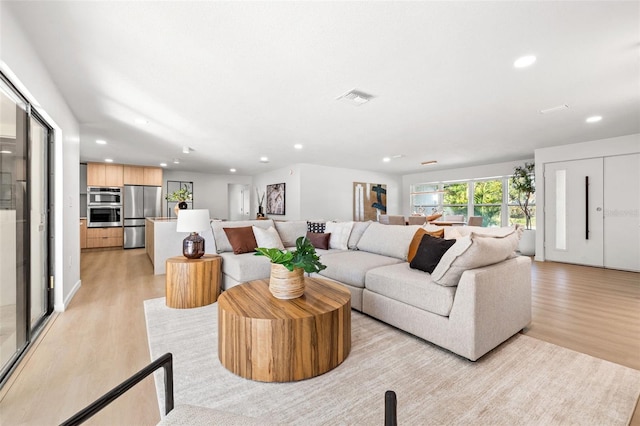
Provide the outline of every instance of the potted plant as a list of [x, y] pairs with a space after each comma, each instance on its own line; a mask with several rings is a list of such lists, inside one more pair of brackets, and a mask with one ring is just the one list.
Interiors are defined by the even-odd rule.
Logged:
[[512, 184], [513, 196], [517, 203], [525, 218], [525, 230], [520, 241], [519, 250], [523, 255], [535, 255], [535, 230], [531, 228], [531, 222], [533, 214], [533, 208], [530, 204], [533, 200], [533, 196], [535, 193], [535, 163], [525, 163], [524, 166], [518, 166], [514, 168], [514, 174], [512, 178]]
[[292, 251], [283, 250], [275, 248], [256, 248], [255, 255], [268, 257], [271, 262], [271, 274], [269, 284], [269, 288], [274, 297], [281, 299], [291, 299], [299, 297], [304, 293], [304, 272], [311, 273], [320, 271], [327, 268], [320, 261], [319, 257], [316, 253], [315, 248], [307, 237], [301, 236], [296, 241], [296, 249]]
[[165, 198], [168, 201], [173, 201], [178, 202], [174, 208], [177, 217], [179, 209], [186, 209], [188, 206], [186, 202], [192, 200], [192, 193], [186, 188], [182, 188], [171, 193], [166, 195]]

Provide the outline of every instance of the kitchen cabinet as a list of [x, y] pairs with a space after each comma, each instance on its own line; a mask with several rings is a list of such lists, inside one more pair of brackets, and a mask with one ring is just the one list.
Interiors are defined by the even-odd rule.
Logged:
[[123, 231], [122, 227], [112, 227], [108, 228], [87, 228], [87, 237], [86, 242], [87, 248], [96, 248], [119, 247], [123, 247]]
[[87, 248], [87, 219], [80, 219], [80, 248], [82, 249]]
[[162, 178], [163, 174], [162, 168], [156, 167], [149, 167], [125, 165], [123, 166], [124, 178], [124, 184], [127, 185], [162, 186], [163, 184]]
[[118, 187], [122, 187], [124, 184], [123, 165], [117, 164], [87, 163], [87, 186]]

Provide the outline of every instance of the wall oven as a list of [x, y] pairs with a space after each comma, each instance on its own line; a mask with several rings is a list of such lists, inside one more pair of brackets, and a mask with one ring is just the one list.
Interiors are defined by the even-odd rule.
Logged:
[[87, 188], [88, 199], [87, 201], [88, 205], [122, 205], [122, 188], [118, 187], [91, 187], [91, 186]]
[[87, 223], [87, 227], [121, 227], [123, 223], [122, 220], [122, 206], [113, 206], [92, 205], [88, 206]]

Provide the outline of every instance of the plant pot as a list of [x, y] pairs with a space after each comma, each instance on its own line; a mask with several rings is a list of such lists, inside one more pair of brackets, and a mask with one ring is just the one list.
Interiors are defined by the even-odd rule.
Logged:
[[519, 244], [519, 250], [520, 254], [527, 256], [531, 256], [535, 255], [535, 247], [536, 233], [534, 229], [525, 229], [521, 237]]
[[179, 213], [179, 210], [183, 210], [188, 208], [188, 204], [187, 203], [183, 201], [184, 202], [179, 202], [175, 204], [174, 209], [176, 216], [177, 217]]
[[304, 294], [304, 270], [301, 268], [296, 268], [291, 272], [287, 268], [280, 264], [275, 264], [271, 263], [271, 273], [269, 283], [269, 289], [273, 296], [279, 299], [292, 299], [300, 297]]

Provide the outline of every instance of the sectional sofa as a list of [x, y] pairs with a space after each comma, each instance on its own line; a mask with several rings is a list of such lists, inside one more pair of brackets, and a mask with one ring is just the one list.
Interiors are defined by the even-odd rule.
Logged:
[[[340, 282], [351, 291], [353, 308], [453, 352], [473, 362], [528, 325], [531, 320], [531, 258], [516, 255], [515, 251], [521, 230], [513, 228], [444, 227], [445, 239], [457, 239], [431, 273], [411, 268], [407, 259], [410, 244], [421, 226], [382, 225], [376, 222], [345, 222], [333, 225], [329, 249], [316, 249], [327, 268], [319, 273], [324, 278]], [[270, 264], [267, 258], [249, 253], [235, 254], [223, 228], [248, 227], [253, 226], [265, 230], [273, 227], [285, 247], [293, 247], [298, 237], [307, 234], [307, 221], [275, 222], [271, 220], [212, 222], [212, 234], [207, 237], [207, 252], [222, 255], [223, 288], [227, 289], [246, 281], [269, 278]], [[430, 227], [429, 232], [437, 231], [437, 227]]]

